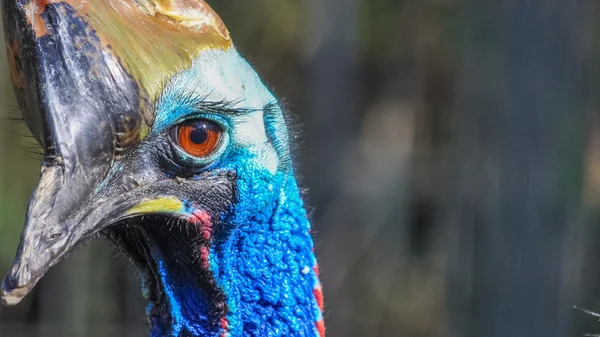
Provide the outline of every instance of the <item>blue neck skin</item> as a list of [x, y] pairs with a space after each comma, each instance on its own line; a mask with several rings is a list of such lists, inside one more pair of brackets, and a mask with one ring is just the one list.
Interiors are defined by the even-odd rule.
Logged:
[[[323, 319], [315, 295], [315, 289], [321, 289], [316, 273], [316, 260], [313, 253], [313, 244], [310, 234], [310, 226], [296, 182], [291, 171], [272, 174], [265, 170], [246, 170], [237, 166], [237, 201], [230, 212], [215, 229], [208, 259], [214, 284], [224, 296], [209, 298], [187, 278], [162, 265], [161, 256], [154, 255], [170, 306], [170, 317], [165, 321], [154, 321], [152, 336], [318, 336], [317, 323]], [[215, 306], [225, 314], [220, 316], [214, 314]]]

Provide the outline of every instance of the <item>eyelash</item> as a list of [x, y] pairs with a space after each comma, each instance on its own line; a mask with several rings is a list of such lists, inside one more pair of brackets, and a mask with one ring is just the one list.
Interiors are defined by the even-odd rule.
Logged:
[[196, 120], [200, 120], [204, 119], [215, 123], [221, 127], [224, 133], [229, 132], [233, 123], [229, 118], [224, 118], [223, 116], [215, 114], [203, 112], [196, 113], [190, 114], [178, 119], [173, 123], [176, 127], [172, 127], [169, 131], [174, 129], [178, 126], [185, 123]]

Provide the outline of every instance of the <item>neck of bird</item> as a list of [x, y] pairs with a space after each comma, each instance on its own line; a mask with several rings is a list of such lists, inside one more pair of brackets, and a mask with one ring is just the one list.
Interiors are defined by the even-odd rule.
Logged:
[[[150, 249], [156, 262], [156, 269], [161, 278], [165, 301], [162, 308], [156, 308], [156, 303], [149, 304], [149, 315], [152, 325], [152, 336], [323, 336], [322, 305], [321, 287], [318, 278], [318, 268], [313, 252], [313, 244], [310, 234], [310, 224], [293, 174], [278, 174], [274, 179], [254, 179], [238, 173], [237, 188], [238, 202], [233, 205], [231, 211], [209, 229], [200, 219], [201, 233], [209, 244], [194, 246], [196, 253], [193, 262], [204, 272], [199, 276], [172, 262], [164, 259], [160, 252], [170, 248]], [[157, 239], [154, 243], [159, 246], [161, 240]], [[154, 311], [162, 314], [150, 314]]]

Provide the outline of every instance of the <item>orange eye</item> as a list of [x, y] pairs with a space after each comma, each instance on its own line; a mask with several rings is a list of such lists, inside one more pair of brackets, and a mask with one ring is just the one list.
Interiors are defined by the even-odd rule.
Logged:
[[200, 120], [180, 125], [177, 131], [177, 141], [179, 146], [190, 155], [197, 157], [204, 157], [210, 154], [218, 147], [221, 137], [221, 130], [215, 123], [205, 120]]

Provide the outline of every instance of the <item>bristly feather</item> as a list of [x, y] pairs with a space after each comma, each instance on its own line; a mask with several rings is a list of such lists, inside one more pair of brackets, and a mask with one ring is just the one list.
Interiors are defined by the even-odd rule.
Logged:
[[293, 169], [299, 188], [299, 192], [305, 203], [304, 207], [306, 208], [308, 218], [312, 221], [315, 208], [310, 205], [309, 190], [307, 187], [299, 187], [304, 186], [303, 182], [304, 178], [300, 173], [299, 165], [301, 154], [301, 149], [305, 144], [305, 140], [302, 136], [303, 122], [298, 114], [293, 113], [294, 108], [291, 102], [284, 97], [279, 99], [279, 104], [287, 129], [289, 139], [287, 145], [289, 153], [288, 163]]
[[[213, 90], [204, 95], [199, 95], [198, 91], [199, 82], [188, 79], [183, 86], [187, 89], [184, 92], [180, 90], [171, 83], [164, 85], [162, 92], [170, 92], [174, 95], [168, 99], [176, 101], [179, 106], [186, 107], [192, 107], [199, 113], [212, 113], [236, 116], [243, 115], [255, 112], [265, 112], [271, 105], [277, 105], [277, 101], [270, 102], [264, 107], [242, 107], [239, 105], [245, 101], [241, 98], [235, 99], [224, 99], [216, 101], [208, 98], [215, 92]], [[165, 97], [164, 95], [159, 98], [155, 104], [156, 107], [165, 105]]]

